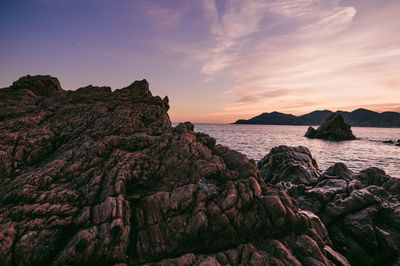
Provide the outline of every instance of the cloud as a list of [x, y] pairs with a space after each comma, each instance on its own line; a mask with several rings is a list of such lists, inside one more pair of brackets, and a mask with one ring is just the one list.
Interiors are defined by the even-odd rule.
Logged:
[[243, 1], [227, 0], [226, 11], [219, 15], [215, 0], [204, 0], [203, 5], [204, 17], [209, 24], [212, 37], [209, 43], [204, 45], [206, 48], [197, 51], [195, 58], [202, 63], [201, 71], [206, 74], [211, 75], [215, 74], [222, 70], [231, 64], [233, 60], [239, 56], [241, 41], [245, 38], [250, 36], [260, 30], [260, 23], [264, 16], [266, 10], [266, 6], [264, 1], [251, 0], [247, 1]]
[[219, 28], [218, 27], [219, 21], [219, 17], [218, 10], [216, 5], [215, 0], [205, 0], [203, 1], [202, 2], [202, 7], [204, 11], [205, 20], [209, 23], [211, 30], [212, 33], [215, 34], [218, 32], [212, 30]]
[[[196, 57], [201, 61], [202, 65], [201, 71], [206, 74], [211, 75], [215, 74], [227, 67], [240, 57], [249, 53], [252, 48], [247, 45], [257, 33], [271, 31], [271, 24], [277, 29], [285, 23], [287, 18], [293, 19], [294, 27], [292, 31], [295, 36], [305, 38], [328, 36], [339, 32], [347, 28], [351, 22], [356, 12], [353, 7], [341, 7], [337, 6], [338, 1], [333, 1], [329, 4], [323, 4], [329, 1], [317, 0], [281, 1], [275, 1], [269, 2], [260, 0], [242, 1], [228, 0], [226, 10], [223, 14], [219, 14], [216, 5], [215, 0], [203, 0], [203, 7], [204, 15], [210, 26], [210, 32], [213, 36], [210, 43], [206, 48], [199, 51]], [[266, 40], [270, 41], [274, 39], [268, 34], [264, 35], [262, 41]], [[265, 20], [272, 17], [275, 21]], [[286, 34], [285, 38], [292, 38]], [[332, 2], [337, 3], [332, 6]]]
[[[227, 36], [230, 43], [229, 49], [220, 49], [218, 53], [213, 53], [213, 60], [203, 63], [202, 72], [216, 75], [226, 68], [230, 74], [234, 85], [225, 91], [225, 95], [234, 99], [225, 109], [233, 113], [237, 111], [241, 113], [245, 109], [259, 112], [277, 110], [290, 110], [296, 113], [339, 104], [343, 106], [354, 106], [354, 102], [371, 106], [379, 106], [373, 102], [388, 96], [378, 95], [383, 83], [398, 84], [397, 80], [393, 81], [393, 77], [399, 74], [400, 60], [400, 40], [394, 28], [400, 26], [399, 20], [393, 24], [396, 14], [388, 11], [389, 8], [378, 10], [374, 16], [364, 17], [355, 23], [354, 19], [357, 13], [356, 7], [340, 6], [338, 1], [299, 0], [301, 1], [277, 1], [264, 5], [260, 2], [251, 2], [258, 8], [252, 9], [249, 31], [243, 32], [235, 23], [244, 23], [241, 18], [247, 17], [239, 12], [230, 11], [221, 17], [234, 15], [238, 17], [235, 22], [227, 20], [217, 25], [223, 29], [238, 29], [235, 34], [229, 34], [225, 31], [212, 29], [219, 36]], [[400, 88], [387, 93], [396, 97]], [[222, 47], [226, 40], [217, 41], [216, 47]], [[240, 6], [234, 10], [240, 10]]]
[[273, 100], [277, 100], [280, 98], [286, 97], [290, 95], [297, 95], [300, 93], [299, 92], [295, 90], [281, 89], [272, 89], [268, 91], [264, 91], [257, 88], [252, 88], [254, 89], [248, 89], [247, 88], [246, 93], [239, 94], [238, 97], [234, 102], [236, 106], [246, 106], [250, 104], [254, 105], [255, 104], [261, 102], [263, 102], [266, 98], [270, 100], [275, 99]]
[[393, 106], [393, 99], [399, 99], [400, 95], [399, 79], [400, 73], [400, 36], [397, 32], [400, 26], [397, 11], [400, 7], [398, 1], [386, 1], [382, 4], [371, 1], [367, 3], [353, 1], [350, 7], [346, 1], [332, 0], [251, 0], [247, 1], [231, 0], [220, 2], [213, 0], [202, 0], [201, 5], [208, 31], [198, 43], [171, 43], [168, 49], [183, 56], [182, 62], [190, 62], [197, 67], [208, 81], [222, 77], [229, 82], [229, 87], [225, 87], [222, 95], [227, 103], [220, 107], [221, 112], [214, 112], [212, 116], [234, 117], [240, 114], [253, 115], [274, 110], [291, 112], [299, 114], [313, 110], [339, 107], [374, 106]]
[[187, 13], [189, 9], [189, 6], [185, 4], [180, 4], [176, 6], [172, 7], [164, 5], [159, 2], [151, 1], [142, 2], [143, 6], [142, 8], [144, 9], [147, 15], [151, 20], [151, 21], [156, 27], [163, 28], [168, 28], [172, 29], [178, 27], [181, 23]]
[[338, 33], [348, 28], [352, 21], [352, 20], [356, 13], [356, 9], [353, 7], [337, 7], [329, 11], [321, 12], [320, 16], [316, 22], [309, 25], [303, 27], [299, 29], [300, 34], [309, 34], [309, 33], [313, 34], [317, 33], [317, 37], [328, 36]]

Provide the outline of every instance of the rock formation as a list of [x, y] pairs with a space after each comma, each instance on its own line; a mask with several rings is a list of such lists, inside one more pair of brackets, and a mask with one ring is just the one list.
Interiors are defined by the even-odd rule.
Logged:
[[383, 141], [383, 143], [388, 144], [395, 144], [396, 146], [400, 146], [400, 139], [396, 140], [398, 141], [391, 140], [387, 140]]
[[351, 130], [351, 126], [349, 124], [345, 123], [343, 118], [341, 114], [336, 113], [332, 113], [322, 125], [316, 130], [312, 127], [309, 127], [304, 137], [332, 140], [352, 140], [356, 139]]
[[[337, 163], [321, 174], [318, 167], [307, 148], [303, 147], [291, 147], [281, 146], [273, 149], [258, 165], [262, 176], [268, 183], [277, 185], [283, 189], [298, 202], [300, 208], [313, 213], [319, 217], [329, 233], [329, 237], [333, 243], [333, 247], [346, 257], [352, 265], [400, 265], [400, 179], [388, 177], [383, 170], [376, 168], [369, 168], [358, 173], [354, 173], [341, 163]], [[282, 171], [282, 169], [296, 169], [293, 171]], [[301, 178], [293, 178], [294, 173]]]
[[[207, 135], [193, 131], [193, 125], [188, 122], [172, 128], [167, 112], [169, 107], [168, 98], [152, 97], [147, 80], [137, 81], [125, 88], [111, 92], [109, 87], [88, 86], [74, 91], [63, 91], [56, 79], [46, 76], [29, 76], [21, 79], [8, 88], [0, 89], [0, 265], [135, 265], [139, 264], [176, 265], [240, 265], [301, 265], [348, 265], [347, 259], [333, 249], [325, 227], [314, 214], [298, 209], [296, 202], [277, 186], [264, 184], [254, 161], [239, 153], [219, 145]], [[388, 239], [386, 227], [382, 227], [382, 236]]]
[[47, 75], [48, 76], [38, 76], [32, 77], [28, 75], [28, 76], [23, 77], [13, 83], [11, 87], [14, 90], [26, 89], [29, 90], [38, 96], [50, 96], [58, 93], [61, 94], [64, 92], [57, 78], [52, 77]]

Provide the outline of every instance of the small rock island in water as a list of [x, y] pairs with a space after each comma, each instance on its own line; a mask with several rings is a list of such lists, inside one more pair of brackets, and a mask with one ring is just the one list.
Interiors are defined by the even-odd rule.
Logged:
[[[89, 86], [73, 91], [63, 91], [57, 79], [47, 76], [26, 76], [7, 88], [0, 89], [0, 265], [275, 265], [400, 265], [400, 179], [388, 177], [382, 170], [373, 167], [354, 175], [344, 164], [336, 164], [322, 174], [308, 149], [282, 146], [273, 149], [258, 165], [244, 155], [221, 145], [216, 145], [216, 140], [206, 134], [194, 132], [194, 126], [188, 121], [172, 128], [168, 114], [169, 100], [152, 95], [146, 80], [137, 81], [122, 89], [113, 91], [108, 87]], [[333, 116], [333, 125], [339, 119]]]
[[342, 115], [337, 113], [332, 113], [326, 120], [316, 131], [313, 127], [309, 127], [304, 137], [313, 138], [323, 139], [330, 140], [354, 140], [357, 138], [353, 134], [350, 125], [344, 122], [344, 119]]

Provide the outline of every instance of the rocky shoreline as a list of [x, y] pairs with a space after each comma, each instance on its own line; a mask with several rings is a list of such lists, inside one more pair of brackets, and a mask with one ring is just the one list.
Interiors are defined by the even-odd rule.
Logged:
[[172, 127], [168, 114], [169, 102], [167, 97], [152, 96], [147, 80], [137, 81], [122, 89], [113, 91], [108, 87], [87, 86], [76, 91], [64, 91], [57, 79], [47, 76], [27, 76], [15, 82], [11, 87], [0, 90], [0, 265], [139, 265], [347, 265], [400, 264], [399, 245], [400, 233], [399, 181], [384, 174], [382, 170], [371, 168], [355, 174], [339, 163], [322, 174], [307, 148], [276, 147], [258, 165], [244, 155], [216, 143], [214, 139], [205, 134], [195, 132], [192, 124], [188, 122]]
[[311, 212], [319, 217], [326, 228], [334, 248], [347, 258], [352, 265], [400, 265], [399, 255], [400, 239], [400, 179], [388, 177], [383, 170], [373, 167], [354, 173], [342, 163], [335, 164], [322, 173], [306, 147], [294, 147], [280, 146], [275, 148], [257, 164], [261, 174], [266, 183], [276, 184], [297, 201], [299, 208]]

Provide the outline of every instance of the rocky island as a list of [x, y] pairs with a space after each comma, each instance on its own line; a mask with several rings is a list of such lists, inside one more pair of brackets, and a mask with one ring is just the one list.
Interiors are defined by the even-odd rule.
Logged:
[[63, 90], [57, 79], [49, 76], [25, 76], [0, 92], [0, 265], [219, 265], [347, 265], [351, 263], [396, 265], [400, 264], [399, 245], [400, 235], [399, 182], [374, 167], [356, 175], [341, 165], [337, 165], [322, 174], [307, 148], [278, 147], [257, 164], [240, 153], [220, 145], [208, 135], [196, 132], [189, 121], [172, 128], [168, 114], [169, 102], [167, 97], [152, 96], [147, 80], [136, 81], [127, 87], [113, 91], [108, 87], [87, 86], [74, 91]]
[[342, 115], [337, 113], [332, 113], [326, 120], [316, 131], [313, 127], [309, 127], [304, 137], [310, 138], [314, 138], [330, 140], [354, 140], [357, 138], [353, 134], [351, 130], [351, 126], [349, 124], [345, 123]]

